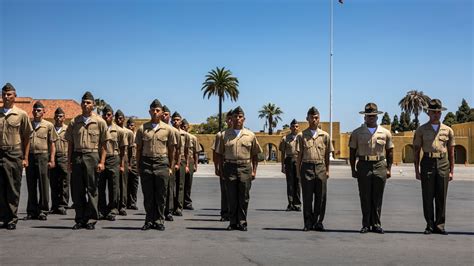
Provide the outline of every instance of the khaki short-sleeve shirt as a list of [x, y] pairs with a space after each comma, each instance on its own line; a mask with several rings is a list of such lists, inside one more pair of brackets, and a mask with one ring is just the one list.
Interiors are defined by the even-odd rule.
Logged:
[[14, 105], [6, 115], [3, 108], [0, 109], [0, 146], [16, 146], [20, 145], [23, 139], [28, 139], [33, 131], [30, 121], [26, 112], [20, 109], [15, 106]]
[[122, 147], [124, 147], [128, 146], [128, 139], [126, 135], [126, 131], [115, 124], [112, 124], [109, 128], [108, 126], [108, 131], [111, 137], [110, 141], [107, 142], [106, 148], [106, 152], [107, 156], [115, 155], [119, 155], [121, 146]]
[[445, 153], [447, 152], [447, 148], [455, 145], [455, 141], [454, 132], [450, 127], [446, 125], [441, 123], [437, 132], [433, 129], [432, 125], [428, 122], [420, 126], [415, 132], [413, 143], [414, 147], [421, 147], [424, 152], [438, 152]]
[[83, 121], [83, 116], [81, 115], [76, 116], [70, 123], [67, 128], [66, 132], [65, 137], [67, 141], [73, 143], [74, 151], [93, 150], [99, 150], [102, 145], [111, 139], [111, 137], [107, 129], [107, 125], [105, 121], [99, 116], [94, 113], [89, 117], [89, 120], [87, 124]]
[[303, 130], [302, 133], [297, 135], [297, 141], [296, 150], [298, 153], [302, 152], [302, 162], [308, 162], [325, 161], [325, 156], [334, 150], [328, 133], [318, 128], [314, 138], [310, 128]]
[[282, 138], [279, 145], [279, 151], [284, 152], [286, 158], [287, 157], [293, 157], [297, 156], [297, 134], [292, 134], [290, 133]]
[[244, 127], [237, 136], [233, 128], [223, 131], [217, 144], [216, 152], [223, 155], [226, 160], [249, 160], [263, 151], [261, 148], [254, 133]]
[[45, 153], [49, 151], [50, 144], [57, 141], [58, 137], [55, 128], [54, 130], [54, 125], [50, 122], [46, 120], [42, 119], [36, 126], [33, 131], [30, 137], [30, 150], [29, 152], [34, 154], [39, 153]]
[[350, 148], [357, 150], [357, 156], [385, 156], [386, 150], [391, 149], [395, 146], [392, 141], [392, 135], [390, 131], [379, 125], [378, 124], [376, 131], [372, 135], [365, 123], [363, 125], [352, 132], [349, 143]]
[[224, 131], [219, 131], [221, 132], [216, 133], [216, 135], [213, 143], [211, 147], [212, 150], [216, 152], [217, 152], [217, 147], [219, 143], [221, 136], [223, 132]]
[[58, 136], [58, 140], [55, 142], [56, 154], [67, 155], [68, 151], [68, 143], [65, 137], [67, 126], [65, 125], [63, 125], [59, 131], [55, 129], [56, 132]]
[[181, 159], [184, 159], [185, 151], [189, 150], [190, 142], [190, 138], [189, 134], [185, 131], [181, 129], [178, 129], [179, 134], [180, 138], [180, 142], [179, 153]]
[[161, 121], [155, 129], [150, 121], [145, 123], [138, 129], [136, 134], [135, 141], [136, 145], [142, 147], [142, 156], [151, 157], [156, 157], [161, 156], [168, 155], [168, 150], [174, 146], [176, 148], [178, 144], [175, 134], [171, 126], [168, 125]]
[[189, 144], [190, 143], [188, 151], [189, 159], [190, 162], [194, 162], [194, 155], [200, 152], [201, 150], [197, 137], [189, 133], [188, 132], [190, 140]]

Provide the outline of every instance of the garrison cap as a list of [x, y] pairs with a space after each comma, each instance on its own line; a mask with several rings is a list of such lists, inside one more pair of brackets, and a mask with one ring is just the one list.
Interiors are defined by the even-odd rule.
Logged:
[[295, 120], [297, 119], [293, 119], [290, 124], [290, 125], [294, 125], [299, 123]]
[[155, 101], [154, 99], [150, 105], [150, 109], [158, 108], [162, 108], [162, 106], [161, 102], [157, 99], [155, 99]]
[[163, 112], [167, 112], [170, 113], [170, 109], [165, 105], [164, 104], [162, 108]]
[[8, 83], [6, 83], [2, 88], [2, 92], [15, 91], [16, 91], [16, 90], [12, 84]]
[[307, 115], [318, 115], [320, 114], [319, 110], [315, 107], [314, 106], [312, 107], [308, 110]]
[[127, 121], [127, 125], [129, 125], [133, 123], [135, 123], [135, 122], [134, 118], [130, 117]]
[[185, 119], [183, 119], [182, 122], [183, 125], [189, 125], [189, 122]]
[[113, 115], [113, 110], [111, 106], [108, 104], [103, 108], [102, 113], [103, 115], [108, 114], [106, 113], [111, 112]]
[[178, 117], [181, 118], [182, 116], [176, 111], [172, 114], [172, 118]]
[[233, 109], [231, 109], [227, 112], [226, 117], [231, 117], [233, 114]]
[[441, 100], [437, 99], [433, 99], [429, 101], [428, 105], [425, 109], [427, 110], [425, 111], [444, 111], [448, 109], [444, 107], [443, 108]]
[[82, 100], [89, 100], [94, 101], [94, 97], [91, 92], [87, 91], [86, 91], [82, 97]]
[[59, 107], [55, 110], [55, 114], [65, 114], [65, 113], [61, 107]]
[[39, 108], [43, 109], [44, 107], [44, 105], [39, 101], [37, 101], [33, 106], [34, 109], [38, 109]]
[[374, 103], [367, 103], [365, 106], [364, 111], [360, 111], [359, 113], [361, 114], [368, 115], [375, 115], [384, 113], [382, 111], [378, 111], [378, 108], [376, 104]]
[[244, 110], [239, 106], [237, 107], [232, 111], [232, 115], [242, 114], [245, 115]]
[[118, 109], [115, 114], [116, 119], [117, 118], [121, 116], [125, 118], [125, 116], [123, 112], [119, 109]]

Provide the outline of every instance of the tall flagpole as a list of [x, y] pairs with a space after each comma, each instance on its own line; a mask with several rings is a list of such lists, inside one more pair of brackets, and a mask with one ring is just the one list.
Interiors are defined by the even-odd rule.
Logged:
[[330, 41], [329, 62], [329, 133], [331, 141], [333, 141], [333, 132], [332, 111], [332, 104], [333, 82], [333, 0], [329, 0], [330, 2]]

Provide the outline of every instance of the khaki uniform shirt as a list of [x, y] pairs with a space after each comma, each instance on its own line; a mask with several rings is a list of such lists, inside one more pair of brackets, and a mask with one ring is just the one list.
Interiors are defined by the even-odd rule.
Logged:
[[185, 155], [185, 151], [189, 150], [190, 143], [190, 139], [189, 134], [185, 131], [181, 129], [178, 130], [180, 138], [179, 157], [182, 160], [186, 160]]
[[297, 134], [292, 134], [290, 133], [282, 138], [279, 145], [279, 151], [284, 152], [286, 158], [287, 157], [296, 157], [298, 153], [297, 152]]
[[[58, 137], [55, 128], [54, 130], [54, 125], [50, 122], [44, 119], [42, 119], [33, 130], [33, 131], [30, 137], [30, 148], [29, 152], [35, 154], [44, 153], [48, 153], [50, 146], [50, 144], [57, 141]], [[31, 123], [34, 125], [34, 122]]]
[[4, 147], [7, 146], [11, 147], [14, 146], [20, 146], [23, 139], [29, 138], [33, 130], [30, 121], [26, 112], [20, 109], [13, 105], [8, 114], [4, 114], [3, 107], [0, 111], [0, 146]]
[[447, 153], [447, 148], [455, 145], [455, 139], [453, 130], [448, 126], [444, 124], [440, 123], [439, 128], [437, 132], [433, 129], [429, 122], [422, 125], [416, 130], [413, 141], [413, 145], [416, 147], [421, 147], [424, 153], [433, 152]]
[[197, 137], [189, 133], [188, 134], [190, 139], [188, 151], [189, 161], [194, 163], [194, 154], [196, 154], [200, 152], [201, 151], [201, 147], [199, 144]]
[[219, 140], [215, 151], [219, 154], [223, 155], [225, 160], [248, 160], [262, 152], [261, 148], [254, 133], [249, 130], [245, 128], [241, 129], [239, 136], [236, 135], [234, 129], [230, 128], [222, 132]]
[[169, 148], [176, 147], [178, 143], [177, 139], [172, 127], [168, 125], [161, 121], [155, 129], [150, 121], [140, 126], [136, 133], [135, 142], [137, 145], [142, 147], [142, 156], [150, 157], [167, 156]]
[[58, 136], [58, 140], [55, 142], [56, 154], [56, 155], [67, 156], [68, 152], [68, 143], [65, 137], [66, 131], [67, 131], [67, 127], [68, 126], [64, 125], [60, 128], [62, 129], [58, 132], [55, 128], [55, 130]]
[[92, 113], [87, 124], [83, 120], [83, 116], [81, 115], [76, 116], [69, 124], [66, 131], [65, 137], [68, 142], [72, 143], [75, 151], [82, 151], [93, 150], [98, 151], [103, 144], [111, 139], [106, 123], [101, 117], [94, 113]]
[[119, 155], [121, 146], [122, 147], [124, 147], [128, 146], [128, 140], [126, 135], [126, 131], [115, 124], [113, 122], [112, 124], [109, 128], [108, 126], [108, 131], [111, 137], [110, 141], [107, 142], [106, 148], [106, 152], [107, 156]]
[[221, 131], [217, 133], [216, 134], [213, 144], [211, 145], [211, 149], [216, 152], [217, 151], [217, 147], [220, 140], [221, 136], [224, 131]]
[[298, 153], [302, 152], [302, 162], [325, 162], [325, 158], [326, 154], [334, 151], [330, 138], [328, 133], [318, 128], [316, 133], [314, 137], [310, 129], [308, 128], [301, 132], [303, 133], [297, 135], [297, 141], [296, 150]]
[[385, 156], [386, 150], [390, 149], [394, 147], [392, 140], [392, 135], [390, 131], [379, 125], [377, 127], [376, 131], [372, 135], [365, 123], [362, 126], [353, 131], [350, 137], [349, 144], [350, 148], [357, 150], [357, 156]]

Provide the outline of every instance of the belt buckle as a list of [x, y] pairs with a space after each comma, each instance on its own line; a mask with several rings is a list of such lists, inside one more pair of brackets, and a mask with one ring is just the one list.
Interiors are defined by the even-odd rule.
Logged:
[[431, 158], [441, 158], [442, 156], [443, 155], [439, 152], [433, 152], [429, 155], [431, 155]]
[[378, 156], [376, 155], [370, 155], [368, 156], [367, 157], [368, 161], [377, 161], [378, 160]]

